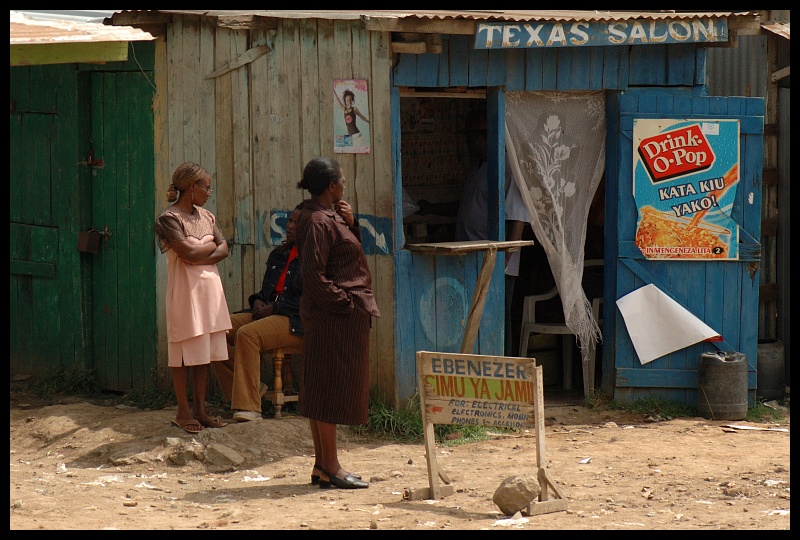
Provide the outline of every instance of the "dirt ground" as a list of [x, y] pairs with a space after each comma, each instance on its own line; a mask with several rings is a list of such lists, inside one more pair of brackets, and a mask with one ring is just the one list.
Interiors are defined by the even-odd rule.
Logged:
[[[171, 425], [175, 409], [149, 411], [74, 398], [58, 398], [47, 403], [12, 388], [10, 399], [10, 530], [123, 529], [375, 529], [379, 530], [606, 529], [790, 529], [790, 440], [788, 417], [784, 425], [710, 421], [702, 418], [656, 419], [608, 410], [588, 410], [575, 399], [549, 399], [545, 391], [545, 467], [561, 498], [550, 488], [548, 498], [566, 500], [566, 510], [534, 515], [505, 516], [491, 500], [502, 480], [516, 474], [536, 475], [536, 442], [533, 432], [497, 435], [488, 441], [457, 446], [437, 446], [438, 464], [452, 481], [453, 493], [438, 500], [406, 500], [404, 495], [429, 486], [424, 446], [360, 438], [340, 427], [340, 459], [345, 468], [371, 481], [368, 490], [321, 490], [309, 483], [314, 454], [307, 420], [294, 414], [214, 429], [192, 436]], [[238, 452], [245, 459], [239, 465], [220, 470], [205, 457], [215, 442]], [[746, 425], [761, 429], [732, 429], [725, 424]], [[229, 418], [226, 410], [211, 410]]]

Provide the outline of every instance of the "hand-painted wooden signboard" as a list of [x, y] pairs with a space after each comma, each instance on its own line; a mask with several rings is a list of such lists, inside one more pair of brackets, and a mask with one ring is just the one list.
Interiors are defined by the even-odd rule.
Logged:
[[[453, 493], [449, 477], [438, 467], [435, 448], [434, 424], [475, 425], [500, 428], [533, 429], [536, 437], [537, 478], [541, 488], [538, 500], [528, 506], [528, 515], [566, 510], [567, 504], [547, 474], [545, 467], [544, 414], [542, 366], [535, 366], [535, 359], [418, 351], [416, 355], [417, 369], [430, 488], [406, 491], [406, 499], [436, 499]], [[557, 498], [550, 500], [548, 489], [552, 489]], [[444, 482], [444, 486], [439, 485], [440, 477]]]
[[475, 37], [475, 49], [537, 48], [601, 46], [616, 45], [634, 45], [683, 43], [728, 42], [728, 30], [727, 19], [705, 17], [688, 20], [652, 20], [578, 21], [571, 23], [537, 21], [526, 23], [482, 23], [477, 26]]

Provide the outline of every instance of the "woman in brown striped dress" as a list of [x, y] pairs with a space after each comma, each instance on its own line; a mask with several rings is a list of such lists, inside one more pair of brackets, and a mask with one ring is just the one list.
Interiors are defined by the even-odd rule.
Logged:
[[345, 186], [344, 173], [339, 163], [332, 158], [318, 157], [307, 163], [298, 186], [311, 192], [311, 198], [306, 202], [298, 220], [296, 238], [300, 253], [302, 281], [305, 289], [300, 302], [300, 313], [304, 329], [304, 375], [298, 404], [300, 413], [309, 418], [315, 449], [315, 461], [312, 473], [312, 484], [319, 484], [321, 488], [367, 488], [369, 484], [341, 467], [338, 458], [336, 437], [338, 424], [353, 425], [367, 423], [369, 407], [369, 335], [372, 317], [379, 317], [380, 313], [371, 288], [371, 276], [361, 244], [360, 232], [350, 205], [342, 199]]

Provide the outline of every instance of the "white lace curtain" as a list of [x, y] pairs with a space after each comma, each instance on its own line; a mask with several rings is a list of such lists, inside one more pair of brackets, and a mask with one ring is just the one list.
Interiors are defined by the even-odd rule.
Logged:
[[606, 130], [604, 92], [556, 92], [507, 92], [506, 97], [506, 142], [509, 164], [531, 218], [531, 225], [547, 256], [562, 302], [566, 325], [577, 335], [584, 365], [588, 362], [590, 350], [602, 336], [597, 322], [593, 318], [590, 304], [581, 286], [588, 212], [605, 168], [605, 138]]

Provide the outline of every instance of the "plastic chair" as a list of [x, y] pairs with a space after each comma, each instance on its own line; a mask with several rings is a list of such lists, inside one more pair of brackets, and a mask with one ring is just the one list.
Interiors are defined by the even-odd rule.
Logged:
[[[564, 389], [569, 391], [572, 387], [572, 351], [573, 333], [563, 320], [563, 309], [559, 298], [557, 302], [561, 315], [560, 321], [544, 321], [541, 316], [537, 319], [536, 307], [549, 300], [558, 298], [558, 290], [556, 286], [542, 294], [527, 296], [524, 299], [521, 328], [519, 357], [527, 357], [529, 338], [532, 333], [562, 335], [562, 353]], [[582, 284], [587, 297], [591, 303], [593, 318], [601, 325], [602, 321], [603, 287], [603, 259], [590, 259], [584, 261]], [[583, 364], [584, 396], [590, 396], [594, 389], [594, 384], [596, 353], [596, 343], [591, 343], [589, 363]]]

